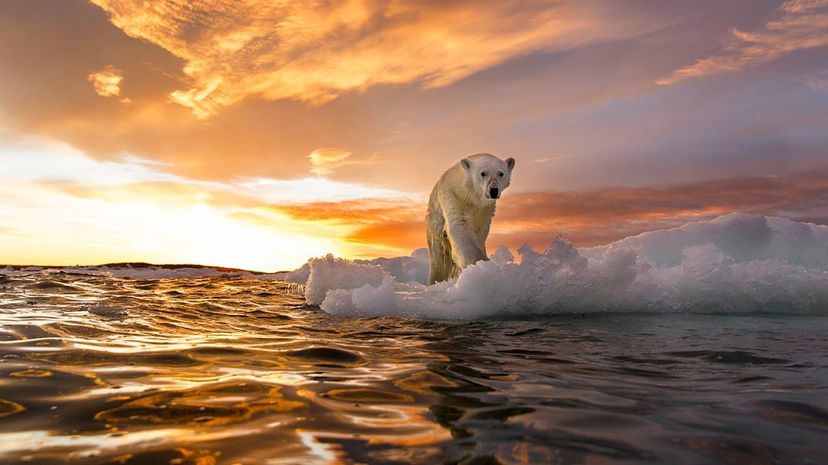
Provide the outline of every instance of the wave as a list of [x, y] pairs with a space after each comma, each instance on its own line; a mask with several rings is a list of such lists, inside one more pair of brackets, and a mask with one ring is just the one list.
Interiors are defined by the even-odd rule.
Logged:
[[457, 279], [429, 286], [402, 279], [399, 270], [406, 264], [408, 275], [422, 276], [422, 253], [395, 260], [393, 269], [369, 262], [355, 262], [330, 256], [309, 260], [305, 299], [331, 314], [361, 316], [397, 316], [434, 319], [476, 319], [517, 315], [544, 315], [568, 313], [647, 312], [828, 314], [828, 227], [761, 215], [731, 214], [714, 219], [626, 238], [605, 246], [577, 249], [564, 237], [555, 238], [544, 252], [539, 252], [526, 245], [518, 249], [519, 261], [505, 248], [498, 249], [488, 261], [482, 261], [465, 269]]

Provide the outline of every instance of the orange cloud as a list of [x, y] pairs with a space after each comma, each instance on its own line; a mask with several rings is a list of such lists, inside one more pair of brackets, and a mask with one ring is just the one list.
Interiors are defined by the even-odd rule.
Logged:
[[[490, 246], [505, 245], [516, 248], [525, 243], [538, 247], [546, 246], [551, 239], [560, 234], [567, 235], [577, 246], [591, 246], [604, 244], [629, 236], [652, 230], [677, 226], [690, 221], [707, 219], [735, 211], [777, 215], [824, 224], [828, 223], [828, 171], [817, 171], [786, 176], [731, 178], [700, 182], [635, 188], [626, 187], [608, 188], [579, 192], [542, 192], [509, 194], [500, 202], [489, 241]], [[360, 256], [405, 254], [412, 249], [425, 246], [424, 222], [425, 204], [419, 203], [373, 199], [361, 199], [347, 202], [322, 202], [272, 208], [294, 219], [342, 226], [345, 230], [345, 240], [359, 246], [355, 254]]]
[[[803, 60], [781, 60], [758, 80], [750, 72], [732, 76], [713, 93], [694, 89], [685, 97], [698, 103], [687, 109], [683, 94], [652, 92], [655, 79], [682, 64], [693, 63], [699, 49], [718, 46], [715, 31], [725, 31], [737, 21], [754, 24], [758, 15], [767, 16], [767, 5], [752, 6], [745, 0], [720, 8], [711, 0], [690, 7], [680, 2], [647, 2], [628, 5], [600, 0], [537, 2], [416, 2], [417, 9], [392, 2], [365, 3], [374, 12], [362, 29], [329, 27], [313, 20], [287, 39], [300, 41], [301, 33], [325, 30], [324, 38], [288, 52], [281, 41], [221, 33], [269, 24], [275, 38], [285, 33], [270, 1], [247, 20], [248, 1], [175, 2], [160, 0], [136, 6], [126, 2], [106, 2], [106, 11], [89, 2], [0, 2], [0, 64], [0, 131], [15, 138], [34, 136], [65, 142], [97, 160], [119, 160], [125, 153], [164, 163], [170, 173], [186, 178], [226, 182], [251, 177], [290, 181], [312, 177], [309, 153], [329, 146], [353, 152], [326, 176], [354, 185], [417, 192], [429, 189], [438, 175], [464, 155], [482, 150], [523, 160], [513, 186], [524, 190], [573, 189], [613, 182], [642, 183], [641, 164], [666, 181], [743, 173], [762, 174], [799, 169], [824, 155], [825, 143], [819, 132], [822, 114], [818, 99], [798, 101], [790, 86], [821, 88], [817, 65], [825, 50], [809, 52]], [[369, 55], [383, 64], [363, 92], [352, 84], [334, 90], [337, 100], [310, 107], [299, 96], [267, 102], [271, 73], [307, 64], [304, 78], [366, 78], [350, 60]], [[190, 108], [170, 102], [170, 93], [195, 89], [208, 93], [191, 95], [204, 105], [219, 95], [247, 96], [232, 106], [218, 105], [208, 120], [193, 119]], [[101, 98], [87, 78], [108, 65], [121, 69], [120, 97]], [[494, 59], [488, 69], [441, 89], [426, 89], [485, 65], [483, 59]], [[560, 36], [535, 47], [515, 39], [534, 32]], [[410, 78], [421, 69], [424, 75], [399, 85], [383, 85], [392, 71]], [[332, 200], [352, 192], [344, 187], [312, 200]], [[317, 15], [339, 8], [340, 2], [321, 2]], [[280, 2], [287, 12], [305, 8], [298, 2]], [[272, 185], [270, 191], [301, 193], [300, 189]], [[218, 76], [223, 80], [213, 88], [206, 78]], [[762, 119], [734, 117], [752, 111]], [[815, 78], [792, 83], [792, 75]], [[129, 106], [118, 103], [124, 95], [133, 100]], [[489, 53], [490, 41], [505, 40]]]
[[492, 243], [518, 246], [524, 242], [543, 247], [556, 234], [564, 234], [579, 246], [602, 245], [621, 238], [647, 231], [677, 226], [690, 221], [711, 218], [731, 212], [745, 212], [792, 217], [798, 220], [824, 223], [828, 222], [828, 177], [825, 169], [774, 177], [751, 177], [729, 178], [698, 182], [634, 188], [623, 187], [599, 189], [581, 192], [551, 192], [518, 194], [503, 200], [493, 227]]
[[414, 248], [422, 246], [425, 239], [424, 226], [425, 200], [417, 202], [388, 199], [375, 198], [338, 202], [318, 202], [285, 206], [274, 206], [270, 209], [299, 221], [336, 226], [341, 228], [342, 239], [351, 245], [348, 251], [354, 256], [365, 257], [404, 255], [409, 253]]
[[120, 84], [123, 79], [122, 72], [109, 66], [102, 70], [94, 73], [89, 74], [88, 79], [92, 84], [97, 94], [106, 97], [115, 97], [119, 96], [121, 91]]
[[150, 3], [128, 0], [91, 0], [110, 15], [111, 22], [130, 36], [158, 45], [186, 62], [182, 71], [189, 79], [188, 87], [170, 93], [171, 100], [190, 109], [198, 118], [206, 118], [250, 95], [272, 100], [291, 99], [320, 104], [349, 91], [360, 91], [379, 84], [403, 84], [418, 81], [428, 88], [445, 86], [481, 70], [535, 50], [564, 50], [606, 39], [633, 35], [654, 26], [602, 11], [601, 4], [531, 0], [520, 2], [421, 2], [354, 0], [339, 2], [274, 2], [254, 0], [197, 1], [169, 0]]
[[714, 74], [733, 72], [775, 60], [783, 55], [799, 50], [828, 46], [828, 0], [789, 0], [781, 5], [777, 10], [775, 18], [767, 22], [761, 30], [754, 32], [747, 32], [732, 28], [732, 36], [720, 53], [711, 57], [701, 59], [670, 74], [656, 81], [659, 85], [670, 85], [690, 78]]
[[352, 153], [341, 149], [331, 148], [322, 148], [315, 150], [308, 155], [308, 158], [312, 165], [311, 172], [317, 175], [322, 176], [329, 174], [338, 166], [341, 166], [344, 162]]

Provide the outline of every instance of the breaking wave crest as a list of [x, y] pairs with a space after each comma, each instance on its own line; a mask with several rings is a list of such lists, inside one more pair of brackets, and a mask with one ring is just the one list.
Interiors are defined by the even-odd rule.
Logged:
[[767, 312], [803, 314], [828, 314], [828, 227], [757, 215], [731, 214], [713, 220], [690, 223], [677, 228], [641, 234], [600, 247], [577, 249], [565, 238], [557, 237], [543, 253], [524, 246], [519, 249], [520, 260], [516, 261], [509, 251], [502, 247], [493, 254], [490, 261], [482, 261], [465, 269], [457, 279], [428, 286], [404, 278], [413, 276], [422, 277], [429, 264], [420, 251], [390, 263], [355, 262], [330, 256], [310, 260], [305, 300], [331, 314], [367, 316], [398, 316], [435, 319], [476, 319], [514, 315], [545, 315], [563, 313], [648, 312], [741, 313]]

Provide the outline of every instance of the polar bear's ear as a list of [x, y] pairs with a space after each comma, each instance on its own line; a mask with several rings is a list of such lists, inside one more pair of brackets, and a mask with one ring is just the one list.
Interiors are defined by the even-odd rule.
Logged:
[[510, 172], [512, 171], [515, 165], [515, 159], [510, 157], [506, 161], [508, 168]]
[[471, 168], [471, 164], [470, 160], [463, 158], [460, 163], [464, 169], [464, 170], [468, 172]]

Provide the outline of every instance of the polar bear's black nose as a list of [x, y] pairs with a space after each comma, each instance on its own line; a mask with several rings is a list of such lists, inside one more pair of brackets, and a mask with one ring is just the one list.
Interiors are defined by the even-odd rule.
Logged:
[[490, 198], [492, 199], [496, 199], [498, 198], [499, 190], [498, 188], [493, 187], [489, 189]]

